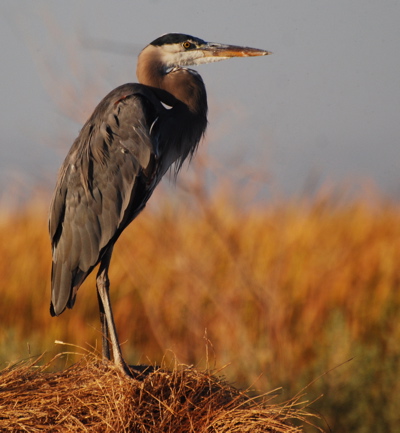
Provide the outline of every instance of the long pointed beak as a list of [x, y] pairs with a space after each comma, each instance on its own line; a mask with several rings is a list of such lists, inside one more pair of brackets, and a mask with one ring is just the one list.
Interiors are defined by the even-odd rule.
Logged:
[[272, 52], [255, 48], [230, 45], [208, 42], [205, 46], [201, 47], [201, 51], [203, 52], [205, 57], [217, 57], [224, 58], [239, 57], [262, 56], [268, 55], [272, 54]]

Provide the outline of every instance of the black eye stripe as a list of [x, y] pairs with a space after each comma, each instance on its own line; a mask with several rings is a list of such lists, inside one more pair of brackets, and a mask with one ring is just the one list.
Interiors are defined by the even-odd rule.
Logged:
[[158, 46], [159, 46], [178, 43], [182, 43], [182, 44], [187, 41], [192, 41], [197, 43], [201, 45], [205, 43], [205, 41], [196, 37], [185, 34], [170, 33], [170, 34], [163, 35], [151, 42], [151, 45]]

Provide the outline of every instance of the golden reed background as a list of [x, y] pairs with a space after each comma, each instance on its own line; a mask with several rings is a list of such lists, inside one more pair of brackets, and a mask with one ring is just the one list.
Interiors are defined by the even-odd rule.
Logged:
[[[378, 426], [375, 431], [394, 431], [400, 387], [400, 209], [398, 205], [382, 200], [372, 205], [361, 199], [340, 204], [324, 194], [312, 200], [301, 199], [255, 206], [244, 210], [234, 204], [231, 193], [220, 192], [211, 197], [193, 190], [194, 202], [169, 205], [159, 193], [157, 208], [146, 209], [122, 235], [114, 251], [110, 277], [114, 311], [125, 357], [129, 363], [159, 363], [175, 356], [183, 363], [220, 368], [227, 365], [221, 373], [238, 386], [251, 386], [263, 392], [282, 385], [284, 397], [289, 397], [316, 379], [306, 390], [311, 400], [325, 394], [312, 406], [324, 416], [333, 431], [367, 432], [370, 425]], [[54, 340], [61, 340], [87, 348], [101, 346], [101, 340], [94, 277], [90, 277], [80, 289], [75, 307], [52, 319], [49, 312], [51, 254], [47, 226], [47, 203], [33, 199], [29, 204], [12, 212], [3, 210], [0, 215], [0, 279], [1, 291], [0, 314], [0, 360], [1, 366], [48, 350], [52, 354], [66, 349], [54, 344]]]

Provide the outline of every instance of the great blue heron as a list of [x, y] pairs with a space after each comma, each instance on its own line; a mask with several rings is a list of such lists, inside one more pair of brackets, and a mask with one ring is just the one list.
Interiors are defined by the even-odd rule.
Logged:
[[207, 126], [207, 98], [203, 80], [197, 72], [183, 67], [213, 62], [235, 57], [258, 56], [271, 54], [267, 51], [252, 48], [212, 43], [185, 34], [171, 33], [157, 38], [141, 51], [137, 65], [137, 76], [140, 84], [125, 84], [111, 91], [99, 104], [80, 132], [61, 167], [50, 211], [49, 228], [52, 245], [52, 293], [50, 311], [52, 316], [60, 315], [65, 309], [73, 307], [79, 287], [95, 267], [100, 264], [96, 281], [103, 337], [103, 357], [111, 360], [110, 339], [114, 362], [125, 374], [132, 375], [122, 356], [110, 304], [108, 271], [114, 245], [122, 232], [143, 209], [158, 183], [174, 162], [177, 172], [187, 157], [194, 154]]

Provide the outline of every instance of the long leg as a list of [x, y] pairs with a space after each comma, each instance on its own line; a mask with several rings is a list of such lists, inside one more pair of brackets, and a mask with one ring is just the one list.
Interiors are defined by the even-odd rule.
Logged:
[[102, 323], [103, 339], [103, 356], [109, 359], [110, 357], [109, 340], [110, 338], [112, 349], [114, 362], [119, 369], [132, 378], [132, 374], [129, 368], [123, 359], [113, 317], [109, 295], [109, 285], [108, 270], [112, 252], [112, 247], [106, 253], [102, 259], [96, 279], [98, 296], [100, 305], [100, 318]]
[[103, 359], [111, 360], [111, 357], [109, 341], [109, 334], [108, 330], [106, 314], [105, 313], [103, 304], [99, 291], [97, 291], [98, 301], [99, 306], [100, 318], [102, 334], [102, 349]]

